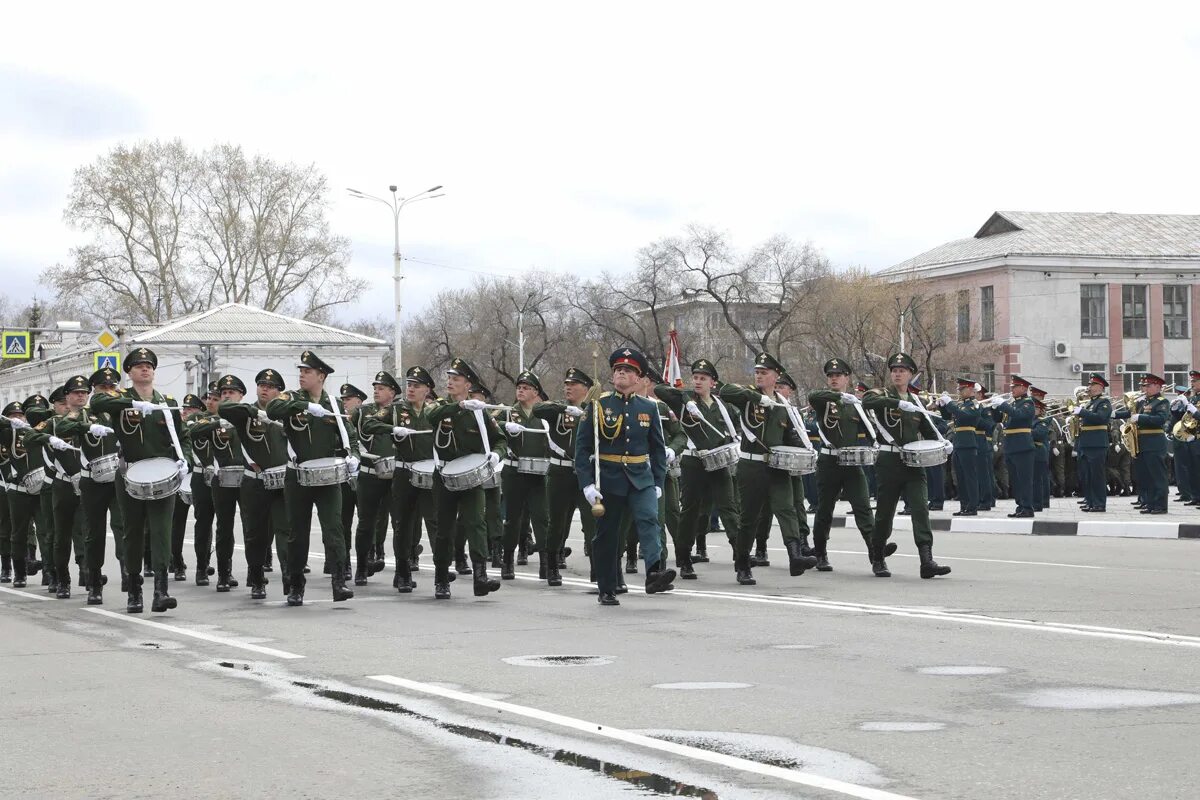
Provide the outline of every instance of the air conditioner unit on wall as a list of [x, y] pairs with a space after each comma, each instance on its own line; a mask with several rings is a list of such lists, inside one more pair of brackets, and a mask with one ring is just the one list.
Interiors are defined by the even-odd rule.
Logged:
[[1057, 358], [1069, 358], [1071, 355], [1071, 347], [1070, 342], [1062, 340], [1055, 340], [1053, 343], [1053, 355]]
[[1115, 365], [1115, 374], [1125, 374], [1126, 370], [1125, 364], [1121, 363]]
[[1083, 366], [1081, 362], [1073, 362], [1071, 365], [1071, 372], [1077, 374], [1083, 372]]

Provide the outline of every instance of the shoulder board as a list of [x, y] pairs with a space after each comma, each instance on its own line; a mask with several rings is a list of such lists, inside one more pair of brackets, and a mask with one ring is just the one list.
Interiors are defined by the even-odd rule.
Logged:
[[282, 392], [277, 395], [277, 399], [284, 401], [289, 401], [292, 399], [290, 393], [286, 392]]
[[614, 391], [606, 391], [600, 395], [600, 398], [606, 398], [614, 395]]
[[172, 395], [166, 394], [164, 394], [164, 399], [168, 401], [174, 401], [175, 399]]

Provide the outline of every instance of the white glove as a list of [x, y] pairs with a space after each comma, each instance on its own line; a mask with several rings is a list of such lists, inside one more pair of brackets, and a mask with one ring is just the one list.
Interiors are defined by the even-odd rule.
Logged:
[[846, 392], [841, 394], [841, 398], [843, 403], [852, 405], [856, 405], [861, 403], [860, 399], [853, 393]]
[[698, 404], [694, 401], [690, 400], [685, 403], [685, 410], [689, 413], [698, 417], [702, 414], [701, 413]]
[[1134, 414], [1130, 416], [1130, 421], [1134, 423], [1135, 423], [1139, 420], [1140, 414]]
[[999, 444], [994, 444], [993, 447], [994, 452], [999, 452]]
[[938, 407], [943, 407], [952, 401], [952, 399], [948, 393], [943, 392], [937, 400]]
[[1186, 407], [1188, 412], [1194, 415], [1198, 414], [1197, 413], [1197, 406], [1189, 402]]
[[911, 413], [920, 413], [921, 407], [916, 404], [906, 400], [902, 400], [898, 402], [898, 410]]
[[267, 424], [271, 422], [270, 418], [265, 410], [259, 409], [257, 412], [257, 418], [261, 423]]
[[516, 436], [522, 434], [525, 430], [524, 426], [516, 422], [510, 421], [505, 423], [505, 431], [511, 436]]
[[674, 464], [677, 458], [675, 453], [672, 449], [668, 448], [665, 450], [666, 456], [666, 462], [669, 466]]
[[234, 426], [229, 420], [225, 419], [220, 419], [219, 424], [221, 428], [228, 430], [233, 430]]
[[307, 404], [307, 413], [312, 416], [320, 418], [325, 416], [330, 412], [318, 403], [311, 402]]
[[999, 395], [994, 395], [986, 401], [990, 407], [995, 408], [1004, 403], [1005, 402], [1005, 398]]
[[88, 433], [95, 438], [99, 438], [113, 434], [114, 432], [113, 428], [98, 424], [93, 424], [88, 428]]
[[22, 429], [31, 427], [26, 420], [14, 417], [10, 419], [11, 426], [16, 429]]
[[67, 442], [56, 436], [50, 436], [48, 441], [52, 448], [58, 450], [63, 450], [74, 449]]
[[461, 408], [472, 411], [483, 410], [487, 407], [484, 401], [476, 399], [468, 399], [459, 402]]
[[583, 493], [589, 504], [594, 506], [604, 498], [600, 491], [596, 488], [594, 484], [589, 484], [582, 489]]
[[500, 455], [493, 451], [489, 451], [488, 454], [487, 453], [489, 462], [493, 468], [497, 467], [500, 463], [501, 460]]
[[947, 440], [944, 443], [945, 451], [948, 457], [953, 453], [954, 447], [951, 441]]
[[139, 400], [133, 400], [131, 404], [133, 409], [145, 415], [160, 409], [159, 405], [149, 401]]
[[1074, 408], [1071, 413], [1077, 416], [1083, 413], [1084, 407], [1080, 405]]
[[1121, 445], [1118, 443], [1114, 443], [1113, 448], [1114, 446], [1114, 451], [1118, 453], [1121, 451]]
[[579, 407], [571, 405], [566, 407], [564, 411], [568, 416], [578, 418], [584, 415], [583, 409]]
[[661, 499], [663, 495], [663, 490], [661, 487], [655, 486], [656, 499]]
[[774, 407], [778, 404], [774, 399], [766, 395], [762, 395], [760, 398], [759, 403], [760, 406], [769, 408]]
[[1172, 410], [1178, 410], [1182, 408], [1186, 402], [1186, 399], [1182, 397], [1177, 397], [1171, 402], [1170, 406]]
[[189, 481], [190, 469], [186, 461], [181, 460], [177, 460], [176, 463], [179, 475], [182, 481], [187, 482]]
[[1053, 447], [1052, 449], [1052, 453], [1055, 457], [1056, 456], [1060, 455], [1060, 451], [1058, 447]]
[[360, 467], [360, 460], [352, 454], [351, 456], [347, 456], [346, 461], [350, 476], [353, 477], [357, 475]]
[[395, 426], [392, 430], [394, 438], [401, 440], [405, 439], [410, 435], [415, 432], [414, 429], [402, 426]]

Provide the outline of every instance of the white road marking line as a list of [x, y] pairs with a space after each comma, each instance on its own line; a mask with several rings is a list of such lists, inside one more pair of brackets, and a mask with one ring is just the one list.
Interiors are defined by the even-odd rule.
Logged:
[[102, 609], [92, 608], [84, 608], [82, 610], [114, 619], [145, 626], [164, 631], [259, 654], [284, 659], [301, 659], [305, 656], [258, 645], [245, 643], [224, 637], [140, 618], [126, 614], [121, 614]]
[[0, 592], [3, 592], [24, 598], [44, 601], [52, 599], [49, 595], [37, 594], [32, 590], [28, 591], [4, 587], [0, 587]]
[[366, 678], [412, 691], [484, 707], [653, 750], [742, 771], [841, 794], [863, 800], [914, 800], [907, 796], [846, 782], [796, 770], [773, 766], [750, 760], [659, 739], [593, 722], [493, 699], [389, 675], [373, 675]]

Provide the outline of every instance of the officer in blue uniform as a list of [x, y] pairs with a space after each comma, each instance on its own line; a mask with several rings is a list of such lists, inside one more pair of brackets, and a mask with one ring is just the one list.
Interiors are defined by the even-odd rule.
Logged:
[[[928, 507], [929, 511], [938, 510], [943, 510], [945, 499], [945, 480], [944, 463], [925, 468], [927, 481], [928, 501]], [[927, 418], [944, 437], [949, 433], [950, 427], [946, 420], [939, 416], [931, 416]], [[915, 379], [910, 385], [911, 394], [917, 394], [919, 390], [919, 383]]]
[[[1200, 506], [1200, 435], [1192, 435], [1191, 441], [1184, 440], [1184, 455], [1189, 465], [1188, 473], [1190, 481], [1190, 500], [1185, 505]], [[1197, 410], [1197, 406], [1200, 402], [1200, 370], [1189, 371], [1190, 391], [1185, 394], [1181, 394], [1176, 422], [1183, 420], [1185, 414], [1195, 419], [1200, 419], [1200, 414]]]
[[1200, 463], [1196, 457], [1200, 450], [1196, 447], [1198, 440], [1194, 434], [1186, 432], [1180, 437], [1174, 436], [1174, 426], [1187, 418], [1196, 417], [1197, 387], [1200, 387], [1200, 371], [1193, 370], [1189, 374], [1191, 387], [1177, 386], [1178, 395], [1170, 404], [1171, 419], [1169, 423], [1171, 444], [1174, 457], [1175, 479], [1178, 495], [1176, 499], [1186, 505], [1193, 506], [1200, 505]]
[[[626, 346], [615, 351], [609, 357], [614, 391], [604, 393], [595, 403], [589, 404], [579, 424], [575, 457], [575, 467], [580, 486], [594, 513], [600, 513], [592, 553], [601, 606], [620, 605], [615, 595], [618, 583], [618, 555], [621, 543], [620, 522], [627, 509], [633, 518], [646, 568], [645, 591], [649, 594], [671, 590], [677, 571], [665, 568], [662, 557], [658, 508], [666, 477], [665, 443], [656, 402], [637, 394], [638, 379], [649, 370], [644, 354]], [[599, 483], [596, 479], [596, 462], [599, 466]], [[596, 453], [597, 427], [599, 447]]]
[[1034, 492], [1034, 457], [1033, 426], [1036, 414], [1035, 400], [1027, 394], [1032, 383], [1018, 375], [1012, 375], [1012, 389], [1013, 401], [1000, 403], [1001, 396], [992, 397], [992, 406], [1003, 414], [1005, 460], [1008, 468], [1012, 492], [1017, 507], [1013, 513], [1007, 514], [1011, 518], [1033, 518], [1036, 503]]
[[997, 422], [992, 409], [984, 403], [988, 396], [988, 388], [980, 386], [977, 391], [977, 401], [980, 405], [980, 417], [976, 427], [976, 452], [978, 460], [977, 470], [979, 481], [979, 511], [988, 511], [993, 509], [996, 501], [996, 488], [991, 440]]
[[951, 421], [951, 440], [953, 447], [953, 465], [960, 509], [952, 516], [976, 516], [979, 508], [978, 462], [976, 430], [981, 412], [975, 401], [976, 382], [968, 378], [959, 378], [957, 382], [960, 396], [959, 401], [952, 401], [948, 393], [943, 393], [938, 400], [942, 417]]
[[1033, 480], [1034, 512], [1042, 511], [1048, 508], [1050, 493], [1050, 426], [1045, 418], [1046, 404], [1035, 398], [1034, 400], [1036, 417], [1032, 427], [1032, 436], [1034, 444], [1034, 467]]
[[1072, 413], [1079, 417], [1080, 429], [1074, 445], [1077, 454], [1079, 482], [1084, 498], [1081, 508], [1083, 512], [1102, 513], [1106, 511], [1107, 487], [1105, 477], [1107, 453], [1110, 442], [1109, 425], [1112, 415], [1111, 401], [1104, 394], [1109, 385], [1104, 376], [1093, 372], [1089, 377], [1088, 390], [1089, 399], [1074, 408]]
[[1156, 375], [1146, 374], [1142, 379], [1142, 388], [1146, 396], [1137, 402], [1134, 409], [1125, 408], [1113, 413], [1116, 419], [1128, 419], [1136, 425], [1138, 437], [1138, 452], [1134, 459], [1135, 477], [1144, 505], [1140, 513], [1151, 514], [1166, 514], [1169, 492], [1166, 461], [1167, 447], [1165, 428], [1170, 418], [1169, 402], [1160, 395], [1165, 380]]

